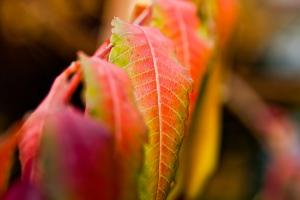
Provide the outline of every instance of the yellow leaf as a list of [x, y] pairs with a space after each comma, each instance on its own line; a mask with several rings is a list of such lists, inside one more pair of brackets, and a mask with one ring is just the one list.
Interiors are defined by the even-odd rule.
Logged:
[[222, 78], [222, 70], [221, 66], [217, 64], [218, 65], [213, 66], [212, 70], [208, 76], [207, 84], [200, 102], [201, 103], [196, 111], [194, 122], [194, 126], [191, 134], [189, 139], [191, 139], [189, 144], [190, 148], [189, 166], [187, 167], [188, 172], [186, 180], [185, 196], [189, 199], [194, 199], [201, 193], [206, 182], [210, 177], [213, 173], [216, 167], [218, 159], [219, 152], [220, 134], [220, 124], [221, 104], [221, 100], [220, 89]]

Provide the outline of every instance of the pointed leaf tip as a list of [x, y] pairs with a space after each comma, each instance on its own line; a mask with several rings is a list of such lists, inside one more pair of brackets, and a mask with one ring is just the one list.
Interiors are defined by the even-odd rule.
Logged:
[[[79, 68], [78, 63], [74, 62], [62, 73], [56, 78], [47, 96], [38, 107], [26, 120], [23, 125], [18, 132], [20, 139], [19, 144], [20, 158], [22, 169], [22, 177], [28, 179], [38, 182], [39, 178], [39, 173], [36, 164], [37, 153], [38, 153], [40, 146], [40, 141], [42, 133], [44, 126], [45, 120], [48, 116], [60, 111], [64, 107], [67, 105], [73, 93], [76, 89], [80, 81], [80, 74], [78, 71]], [[70, 80], [69, 79], [70, 76], [72, 76]]]

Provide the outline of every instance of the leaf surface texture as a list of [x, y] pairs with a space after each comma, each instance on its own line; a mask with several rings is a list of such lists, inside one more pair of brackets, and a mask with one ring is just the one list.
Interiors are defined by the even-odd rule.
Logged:
[[188, 100], [192, 82], [187, 69], [180, 65], [175, 56], [175, 50], [172, 42], [161, 34], [157, 29], [139, 26], [126, 23], [116, 19], [112, 23], [114, 27], [111, 41], [114, 46], [110, 54], [109, 60], [126, 70], [134, 88], [135, 99], [149, 130], [149, 141], [145, 148], [145, 165], [141, 176], [140, 189], [140, 195], [141, 199], [166, 199], [175, 173], [179, 149], [182, 141], [185, 129], [185, 125], [188, 114]]
[[151, 26], [159, 28], [163, 34], [169, 38], [174, 42], [176, 49], [176, 53], [179, 60], [182, 65], [188, 69], [194, 82], [193, 87], [193, 91], [191, 95], [191, 110], [195, 103], [200, 87], [203, 77], [205, 71], [211, 54], [211, 46], [207, 39], [200, 35], [200, 22], [196, 12], [197, 11], [196, 6], [192, 3], [188, 1], [182, 0], [155, 0], [153, 7], [153, 15], [152, 19]]

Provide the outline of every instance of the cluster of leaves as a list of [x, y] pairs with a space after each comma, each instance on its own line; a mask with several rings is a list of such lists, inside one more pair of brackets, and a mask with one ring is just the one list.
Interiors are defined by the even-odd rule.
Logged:
[[[187, 179], [180, 165], [177, 171], [178, 162], [183, 163], [180, 152], [183, 141], [196, 136], [198, 131], [205, 132], [203, 128], [192, 128], [193, 116], [198, 119], [197, 125], [206, 126], [204, 122], [199, 122], [197, 101], [203, 81], [204, 74], [213, 71], [212, 87], [206, 89], [212, 92], [206, 96], [215, 99], [220, 78], [219, 66], [207, 68], [217, 48], [221, 44], [228, 33], [213, 31], [200, 22], [195, 3], [183, 0], [155, 0], [150, 7], [139, 6], [135, 13], [135, 22], [129, 23], [115, 18], [112, 22], [112, 36], [90, 57], [80, 52], [78, 61], [73, 62], [54, 82], [49, 94], [36, 110], [29, 116], [21, 126], [0, 141], [0, 195], [7, 199], [145, 199], [161, 199], [176, 198], [178, 190], [182, 192], [184, 183]], [[235, 6], [232, 0], [206, 1], [221, 9], [215, 13], [212, 20], [216, 27], [221, 27], [218, 23], [229, 24], [233, 22], [218, 20], [223, 13], [228, 11], [228, 5]], [[12, 171], [14, 150], [18, 148], [22, 171], [21, 179], [8, 188], [8, 181]], [[84, 111], [76, 108], [71, 102], [72, 97], [80, 82], [83, 82]], [[210, 115], [208, 109], [203, 114], [214, 121], [216, 114]], [[200, 183], [196, 181], [194, 188], [199, 189]], [[213, 109], [217, 109], [218, 102], [214, 102]], [[216, 129], [214, 122], [210, 122], [212, 129]], [[191, 135], [191, 130], [197, 130]]]

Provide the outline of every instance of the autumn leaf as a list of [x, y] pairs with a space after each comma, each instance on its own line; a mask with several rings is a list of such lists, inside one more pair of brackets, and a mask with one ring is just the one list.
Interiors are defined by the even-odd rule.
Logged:
[[8, 185], [8, 182], [10, 177], [13, 164], [14, 160], [14, 155], [17, 145], [17, 135], [15, 131], [9, 131], [9, 133], [5, 135], [0, 137], [0, 198], [6, 190]]
[[94, 57], [90, 58], [82, 55], [80, 57], [81, 65], [84, 71], [85, 89], [84, 93], [86, 104], [86, 110], [89, 115], [105, 124], [114, 135], [116, 151], [116, 158], [118, 161], [118, 179], [120, 183], [120, 196], [116, 199], [137, 199], [137, 179], [142, 165], [143, 157], [143, 146], [146, 140], [146, 128], [141, 115], [136, 107], [130, 80], [124, 70], [104, 60]]
[[189, 137], [188, 147], [189, 155], [189, 160], [187, 168], [187, 175], [185, 184], [185, 194], [188, 199], [196, 199], [203, 190], [205, 184], [216, 168], [219, 154], [220, 134], [221, 100], [220, 88], [222, 79], [222, 66], [219, 64], [215, 64], [209, 72], [202, 97], [200, 98], [199, 105], [195, 111], [194, 119]]
[[22, 177], [38, 181], [39, 177], [38, 171], [36, 168], [35, 163], [37, 155], [40, 145], [40, 141], [42, 134], [42, 130], [44, 126], [45, 119], [47, 116], [59, 111], [68, 101], [72, 95], [80, 80], [80, 74], [76, 73], [69, 81], [68, 79], [71, 75], [73, 73], [77, 72], [78, 66], [76, 63], [74, 63], [56, 78], [48, 95], [44, 100], [38, 107], [26, 120], [21, 128], [18, 133], [20, 138], [19, 145], [21, 166], [22, 166]]
[[156, 29], [129, 24], [114, 18], [112, 23], [114, 27], [111, 41], [113, 45], [109, 60], [126, 70], [133, 85], [135, 98], [138, 106], [143, 116], [149, 131], [149, 144], [145, 144], [145, 165], [142, 173], [140, 185], [140, 199], [165, 199], [169, 192], [176, 170], [179, 149], [183, 138], [188, 111], [188, 97], [192, 82], [187, 70], [178, 63], [175, 57], [173, 43], [165, 37]]
[[182, 196], [185, 186], [184, 188], [186, 176], [187, 169], [186, 171], [187, 163], [188, 159], [187, 158], [187, 137], [185, 137], [185, 138], [180, 149], [178, 160], [178, 168], [176, 173], [173, 187], [171, 189], [167, 198], [167, 200], [173, 200], [180, 199], [181, 195]]
[[117, 180], [115, 164], [115, 160], [113, 156], [114, 151], [113, 140], [110, 133], [105, 128], [95, 121], [85, 116], [80, 112], [70, 107], [64, 107], [61, 111], [47, 117], [43, 134], [41, 152], [39, 155], [39, 166], [41, 167], [42, 179], [42, 186], [49, 199], [63, 199], [70, 200], [74, 199], [78, 200], [93, 199], [109, 200], [116, 199], [118, 192], [116, 185]]
[[155, 0], [153, 6], [153, 10], [151, 26], [159, 28], [162, 33], [169, 38], [175, 43], [176, 51], [177, 56], [181, 64], [189, 70], [192, 78], [194, 82], [193, 91], [191, 95], [190, 112], [191, 112], [193, 108], [197, 98], [202, 80], [212, 51], [210, 42], [199, 35], [200, 26], [200, 22], [196, 12], [197, 11], [196, 7], [192, 2], [181, 0]]

